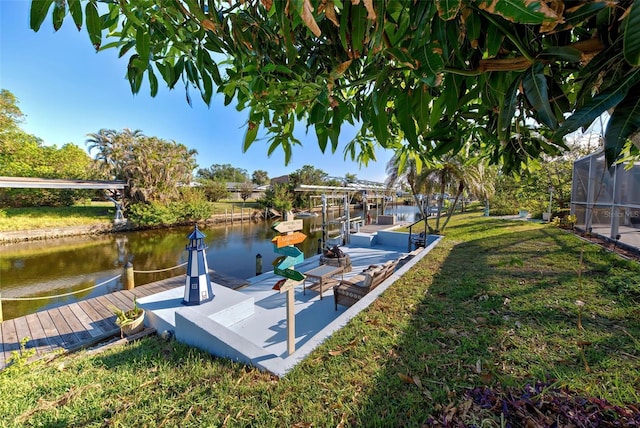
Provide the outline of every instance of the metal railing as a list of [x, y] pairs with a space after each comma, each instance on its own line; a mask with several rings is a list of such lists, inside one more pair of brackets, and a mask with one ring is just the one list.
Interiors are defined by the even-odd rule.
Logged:
[[[426, 246], [426, 241], [428, 233], [427, 232], [427, 223], [425, 219], [421, 219], [416, 221], [408, 226], [409, 231], [408, 244], [408, 251], [411, 252], [412, 250], [412, 244], [416, 245], [416, 249], [419, 246]], [[423, 238], [413, 238], [412, 227], [421, 222], [424, 222]]]

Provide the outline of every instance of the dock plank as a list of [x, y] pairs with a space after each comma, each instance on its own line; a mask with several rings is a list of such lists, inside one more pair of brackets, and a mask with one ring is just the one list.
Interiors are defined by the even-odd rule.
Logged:
[[18, 338], [16, 332], [15, 324], [14, 320], [8, 320], [3, 322], [2, 339], [4, 343], [4, 357], [5, 361], [10, 361], [11, 356], [13, 351], [19, 351], [19, 347]]
[[137, 296], [129, 290], [123, 290], [118, 292], [120, 296], [121, 296], [125, 297], [133, 302], [134, 298], [138, 297]]
[[78, 342], [87, 341], [92, 337], [74, 312], [69, 305], [65, 305], [58, 308], [61, 314], [69, 327], [78, 340]]
[[115, 292], [104, 296], [111, 299], [114, 303], [114, 306], [124, 310], [128, 310], [133, 308], [133, 301], [125, 297], [119, 292]]
[[138, 298], [143, 297], [153, 294], [154, 294], [149, 288], [143, 287], [137, 287], [130, 291]]
[[25, 349], [35, 348], [35, 344], [32, 340], [31, 334], [28, 323], [26, 317], [21, 317], [14, 319], [16, 331], [16, 335], [18, 340], [18, 346], [23, 339], [28, 338], [28, 340], [25, 345]]
[[95, 298], [95, 302], [99, 303], [103, 309], [96, 306], [96, 310], [102, 311], [106, 310], [110, 315], [113, 319], [115, 324], [115, 315], [113, 312], [113, 307], [117, 307], [121, 303], [118, 301], [115, 302], [107, 297], [110, 295], [102, 295], [104, 296], [99, 296]]
[[42, 326], [45, 333], [49, 339], [54, 345], [57, 348], [62, 346], [63, 342], [55, 325], [48, 311], [37, 312], [36, 314], [41, 323]]
[[76, 345], [79, 341], [78, 337], [76, 337], [72, 329], [66, 321], [64, 316], [61, 312], [59, 308], [55, 308], [48, 311], [49, 314], [54, 323], [59, 335], [62, 340], [62, 344], [64, 348], [69, 348]]
[[[87, 300], [78, 302], [78, 304], [84, 311], [91, 320], [93, 324], [97, 326], [104, 332], [110, 332], [113, 328], [113, 323], [108, 320], [111, 315], [101, 304], [94, 299]], [[97, 307], [98, 305], [105, 309], [102, 314]]]
[[87, 315], [83, 307], [76, 303], [68, 304], [68, 308], [71, 310], [78, 320], [80, 324], [82, 329], [88, 333], [90, 337], [97, 337], [102, 336], [104, 332], [101, 327], [94, 323], [92, 319]]
[[36, 351], [38, 355], [44, 355], [54, 349], [53, 348], [52, 343], [47, 336], [41, 323], [40, 320], [36, 314], [30, 314], [25, 317], [29, 326], [32, 341], [34, 344]]

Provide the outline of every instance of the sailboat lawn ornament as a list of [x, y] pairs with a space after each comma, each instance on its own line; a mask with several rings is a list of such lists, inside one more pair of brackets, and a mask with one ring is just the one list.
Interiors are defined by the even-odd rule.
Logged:
[[214, 296], [209, 275], [205, 251], [207, 247], [202, 240], [207, 236], [198, 230], [197, 224], [195, 224], [194, 229], [187, 237], [189, 244], [185, 247], [189, 253], [188, 257], [187, 272], [183, 304], [188, 305], [197, 305], [212, 300]]

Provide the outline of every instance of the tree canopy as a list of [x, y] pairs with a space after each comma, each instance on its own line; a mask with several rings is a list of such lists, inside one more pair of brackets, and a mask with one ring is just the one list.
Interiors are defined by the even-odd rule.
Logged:
[[[18, 105], [19, 101], [9, 90], [4, 89], [0, 91], [0, 176], [31, 177], [67, 179], [97, 179], [97, 172], [93, 166], [93, 161], [86, 152], [76, 145], [68, 143], [59, 148], [55, 146], [48, 146], [39, 138], [24, 131], [20, 126], [24, 116]], [[0, 190], [0, 202], [5, 206], [25, 206], [46, 205], [50, 206], [69, 205], [83, 198], [93, 196], [95, 192], [90, 191], [50, 189], [19, 189], [5, 188]]]
[[241, 183], [249, 180], [248, 172], [245, 169], [234, 167], [230, 164], [213, 164], [208, 168], [198, 169], [197, 176], [202, 179], [227, 182], [236, 182]]
[[121, 131], [102, 129], [97, 133], [89, 134], [86, 143], [90, 151], [95, 151], [95, 158], [99, 162], [106, 177], [126, 181], [125, 196], [127, 202], [169, 202], [181, 198], [180, 187], [188, 186], [192, 180], [192, 174], [197, 165], [195, 159], [197, 151], [188, 149], [185, 145], [172, 141], [168, 141], [154, 137], [147, 137], [139, 130], [125, 129]]
[[375, 158], [376, 144], [400, 151], [430, 155], [457, 152], [469, 141], [450, 129], [452, 123], [463, 132], [471, 124], [476, 130], [472, 141], [496, 162], [515, 169], [544, 153], [557, 154], [563, 147], [562, 136], [587, 125], [605, 111], [612, 112], [605, 134], [607, 157], [613, 163], [630, 137], [639, 145], [640, 101], [640, 3], [636, 0], [601, 1], [523, 0], [443, 0], [425, 1], [321, 0], [261, 1], [186, 0], [156, 1], [32, 0], [30, 26], [37, 31], [51, 10], [52, 25], [57, 31], [69, 15], [79, 30], [84, 25], [96, 50], [115, 49], [128, 59], [127, 75], [133, 92], [138, 93], [146, 76], [152, 96], [158, 92], [159, 76], [170, 89], [184, 81], [188, 103], [195, 89], [208, 104], [215, 90], [225, 96], [225, 104], [235, 103], [237, 109], [249, 111], [243, 147], [245, 151], [263, 132], [269, 137], [268, 154], [281, 147], [288, 163], [293, 146], [300, 144], [293, 131], [302, 122], [315, 131], [321, 150], [337, 150], [340, 132], [345, 123], [362, 126], [357, 136], [344, 147], [345, 155], [364, 163]]
[[253, 172], [251, 176], [251, 180], [254, 184], [259, 185], [264, 185], [269, 183], [269, 178], [268, 173], [267, 171], [258, 169]]

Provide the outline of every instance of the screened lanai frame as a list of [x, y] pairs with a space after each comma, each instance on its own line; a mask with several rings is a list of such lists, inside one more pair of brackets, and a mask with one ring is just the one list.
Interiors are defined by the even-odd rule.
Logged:
[[636, 248], [640, 248], [640, 164], [635, 164], [629, 168], [627, 164], [619, 164], [607, 169], [604, 152], [601, 151], [574, 161], [573, 172], [571, 207], [571, 213], [576, 216], [576, 227], [617, 241], [622, 244]]

